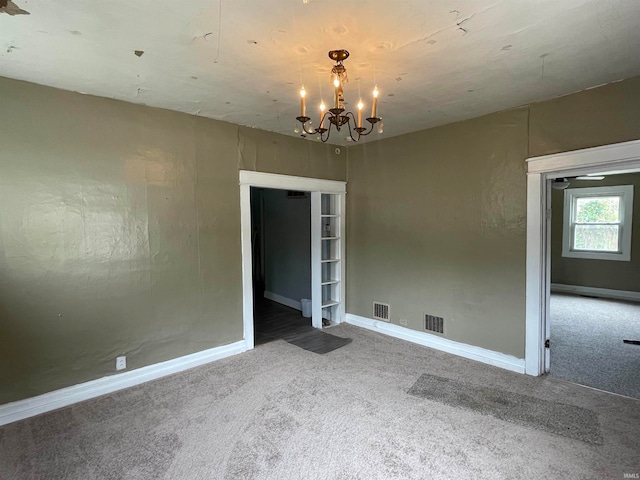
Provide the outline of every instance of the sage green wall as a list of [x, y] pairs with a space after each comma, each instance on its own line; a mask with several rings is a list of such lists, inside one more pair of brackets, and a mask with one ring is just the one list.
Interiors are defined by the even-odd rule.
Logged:
[[640, 76], [631, 79], [580, 92], [544, 102], [536, 103], [530, 106], [530, 120], [529, 153], [531, 157], [640, 139]]
[[634, 79], [542, 103], [481, 118], [349, 148], [348, 173], [344, 157], [333, 154], [334, 147], [192, 116], [77, 94], [0, 78], [0, 366], [0, 404], [114, 373], [114, 356], [126, 354], [131, 369], [242, 339], [241, 272], [238, 169], [341, 180], [348, 176], [348, 312], [370, 317], [373, 300], [391, 302], [392, 322], [404, 317], [412, 328], [421, 330], [424, 312], [446, 317], [448, 338], [514, 355], [524, 357], [525, 157], [640, 138], [640, 79]]
[[379, 301], [391, 304], [391, 321], [397, 324], [403, 318], [411, 329], [424, 331], [424, 313], [445, 317], [445, 338], [524, 358], [525, 312], [526, 157], [640, 139], [640, 77], [629, 80], [513, 110], [350, 148], [348, 166], [347, 225], [348, 258], [347, 312], [368, 318], [372, 317], [372, 301]]
[[243, 339], [239, 191], [238, 169], [342, 180], [346, 178], [345, 159], [335, 155], [329, 146], [193, 116], [69, 92], [0, 78], [0, 347], [0, 404], [115, 373], [115, 357], [126, 353], [129, 370]]
[[409, 328], [424, 331], [424, 314], [430, 314], [445, 317], [445, 336], [449, 339], [521, 356], [524, 348], [524, 290], [526, 206], [523, 193], [526, 187], [524, 159], [527, 155], [527, 109], [519, 109], [350, 148], [349, 152], [347, 210], [348, 312], [371, 318], [373, 301], [389, 303], [392, 323], [405, 319]]
[[618, 185], [634, 185], [634, 193], [632, 232], [631, 261], [613, 261], [562, 257], [562, 251], [564, 190], [552, 190], [552, 220], [551, 251], [552, 255], [551, 272], [551, 281], [554, 283], [630, 291], [640, 291], [640, 173], [631, 174], [606, 176], [603, 181], [582, 181], [572, 180], [569, 188], [600, 187]]

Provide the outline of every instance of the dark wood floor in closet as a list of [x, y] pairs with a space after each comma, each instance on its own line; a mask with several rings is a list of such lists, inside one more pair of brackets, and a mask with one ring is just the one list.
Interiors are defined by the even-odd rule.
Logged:
[[311, 324], [311, 318], [304, 318], [299, 311], [264, 298], [256, 298], [254, 302], [254, 332], [256, 345], [264, 344], [275, 340], [282, 339], [289, 341], [299, 336], [308, 334], [314, 330]]

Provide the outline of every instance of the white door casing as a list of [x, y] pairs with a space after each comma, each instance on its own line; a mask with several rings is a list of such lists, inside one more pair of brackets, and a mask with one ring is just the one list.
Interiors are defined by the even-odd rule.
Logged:
[[548, 193], [549, 185], [548, 179], [591, 174], [604, 174], [625, 173], [640, 170], [640, 140], [626, 142], [579, 150], [528, 158], [527, 191], [526, 294], [525, 373], [536, 376], [544, 373], [549, 360], [544, 344], [548, 336], [549, 328], [547, 320], [549, 310], [548, 305], [550, 290], [550, 237], [549, 212], [551, 207]]
[[[346, 182], [284, 175], [250, 171], [239, 170], [241, 222], [242, 277], [243, 295], [243, 316], [244, 338], [246, 349], [254, 349], [253, 298], [252, 270], [251, 227], [251, 212], [250, 189], [254, 187], [312, 192], [312, 199], [320, 193], [326, 193], [339, 194], [343, 205], [346, 197]], [[321, 297], [319, 276], [320, 268], [319, 262], [320, 256], [314, 253], [320, 248], [314, 248], [312, 252], [312, 325], [319, 328], [323, 325], [321, 308], [316, 308], [316, 299]], [[320, 207], [313, 208], [312, 202], [311, 222], [312, 226], [312, 242], [315, 246], [314, 236], [320, 236]], [[343, 235], [342, 240], [343, 263], [345, 260], [345, 240]], [[342, 281], [341, 298], [345, 299], [345, 287]]]

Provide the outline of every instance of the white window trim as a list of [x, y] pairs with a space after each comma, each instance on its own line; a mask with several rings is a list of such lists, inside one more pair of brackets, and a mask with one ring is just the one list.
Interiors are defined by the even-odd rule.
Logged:
[[[623, 261], [630, 261], [631, 255], [631, 236], [633, 212], [633, 185], [628, 185], [566, 189], [564, 195], [563, 237], [562, 248], [562, 256], [570, 258]], [[573, 199], [580, 197], [592, 197], [596, 198], [603, 196], [621, 196], [620, 213], [621, 217], [619, 239], [619, 252], [603, 252], [576, 250], [572, 249]]]

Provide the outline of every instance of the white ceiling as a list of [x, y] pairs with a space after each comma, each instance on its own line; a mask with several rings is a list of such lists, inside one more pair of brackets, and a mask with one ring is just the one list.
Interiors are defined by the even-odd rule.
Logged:
[[[384, 120], [384, 137], [398, 135], [562, 95], [640, 74], [640, 0], [631, 0], [227, 0], [140, 0], [125, 2], [121, 0], [12, 0], [0, 0], [0, 75], [74, 91], [176, 110], [294, 136], [295, 116], [299, 115], [299, 87], [306, 85], [309, 114], [314, 113], [322, 95], [328, 103], [332, 98], [327, 51], [344, 47], [352, 54], [345, 63], [351, 81], [344, 87], [347, 106], [353, 108], [360, 93], [370, 109], [370, 94], [376, 82], [380, 90], [379, 114]], [[344, 144], [344, 139], [333, 135], [329, 143]], [[367, 140], [382, 138], [374, 133]]]

